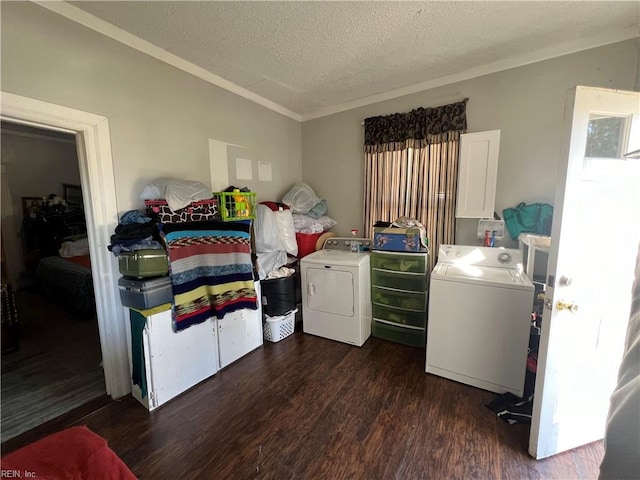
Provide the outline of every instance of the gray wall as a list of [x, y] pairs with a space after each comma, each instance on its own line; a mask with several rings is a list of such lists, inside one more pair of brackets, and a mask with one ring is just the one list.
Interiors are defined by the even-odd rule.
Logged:
[[[502, 210], [521, 202], [555, 202], [556, 172], [563, 140], [562, 129], [566, 91], [577, 85], [632, 90], [637, 87], [639, 42], [635, 39], [464, 81], [305, 122], [303, 126], [303, 177], [321, 197], [328, 199], [330, 215], [338, 221], [335, 231], [346, 235], [352, 227], [362, 229], [363, 184], [363, 132], [362, 121], [367, 117], [408, 111], [417, 107], [438, 106], [470, 97], [467, 106], [468, 132], [501, 129], [501, 137], [495, 210], [501, 215]], [[475, 244], [481, 242], [475, 238], [477, 220], [457, 220], [456, 244]], [[514, 245], [509, 239], [502, 244]]]
[[22, 219], [21, 202], [21, 197], [47, 197], [52, 193], [64, 198], [63, 183], [75, 185], [80, 185], [80, 175], [75, 141], [50, 139], [44, 136], [16, 134], [9, 131], [3, 131], [1, 135], [1, 152], [2, 164], [6, 165], [11, 190], [12, 202], [16, 209], [18, 227]]
[[6, 188], [9, 195], [3, 197], [2, 214], [2, 236], [5, 253], [9, 267], [8, 272], [14, 288], [18, 286], [18, 279], [23, 270], [22, 229], [23, 214], [22, 197], [47, 197], [52, 193], [64, 198], [63, 183], [75, 185], [80, 185], [80, 175], [75, 141], [53, 139], [43, 136], [17, 133], [7, 129], [2, 131], [0, 149], [4, 175], [6, 175]]
[[[2, 2], [1, 31], [2, 90], [108, 117], [109, 123], [119, 211], [143, 207], [138, 195], [149, 180], [161, 176], [198, 180], [211, 187], [209, 138], [245, 147], [250, 153], [249, 160], [272, 163], [273, 182], [252, 182], [260, 200], [280, 199], [293, 183], [301, 180], [301, 127], [300, 123], [233, 94], [119, 43], [30, 2]], [[231, 167], [235, 165], [235, 158], [229, 158]], [[234, 179], [230, 168], [230, 182]]]
[[[468, 132], [496, 129], [502, 130], [496, 203], [497, 212], [521, 202], [554, 201], [556, 167], [562, 140], [562, 118], [566, 91], [577, 84], [630, 90], [637, 87], [639, 48], [637, 39], [619, 43], [464, 81], [310, 121], [301, 124], [183, 72], [29, 2], [2, 2], [1, 44], [2, 90], [102, 115], [109, 119], [119, 211], [142, 206], [137, 194], [148, 181], [160, 175], [211, 182], [209, 138], [244, 148], [228, 147], [230, 183], [237, 183], [233, 173], [236, 155], [253, 160], [255, 173], [258, 161], [272, 163], [273, 182], [243, 182], [258, 192], [258, 200], [280, 200], [293, 183], [305, 179], [329, 205], [329, 214], [339, 222], [334, 231], [347, 235], [352, 227], [362, 229], [363, 133], [361, 123], [365, 117], [407, 111], [419, 106], [438, 106], [468, 97]], [[475, 243], [475, 220], [458, 221], [457, 243]]]

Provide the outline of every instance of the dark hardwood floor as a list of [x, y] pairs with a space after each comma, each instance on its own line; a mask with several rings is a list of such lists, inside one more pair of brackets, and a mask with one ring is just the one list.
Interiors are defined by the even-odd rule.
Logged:
[[267, 344], [150, 414], [131, 396], [107, 404], [95, 412], [69, 421], [69, 425], [84, 425], [103, 437], [139, 479], [462, 479], [597, 478], [604, 447], [599, 442], [537, 462], [527, 455], [528, 426], [503, 423], [484, 405], [496, 395], [424, 373], [424, 350], [371, 338], [360, 348], [296, 332], [277, 344]]

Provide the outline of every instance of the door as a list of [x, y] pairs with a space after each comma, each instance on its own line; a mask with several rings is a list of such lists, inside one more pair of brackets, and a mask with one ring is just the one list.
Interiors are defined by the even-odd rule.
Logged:
[[495, 203], [500, 137], [500, 130], [462, 134], [460, 140], [460, 156], [456, 208], [456, 217], [463, 218], [493, 218]]
[[629, 316], [633, 273], [640, 237], [640, 160], [623, 158], [625, 153], [640, 148], [640, 93], [581, 87], [576, 87], [570, 94], [565, 110], [566, 144], [559, 168], [547, 276], [546, 306], [543, 314], [529, 451], [536, 458], [543, 458], [603, 438], [610, 396], [616, 383]]
[[343, 270], [338, 270], [330, 266], [325, 266], [318, 268], [309, 266], [306, 272], [307, 278], [307, 305], [309, 309], [351, 318], [354, 314], [354, 277], [352, 272]]
[[216, 373], [218, 369], [218, 345], [215, 319], [211, 319], [178, 332], [173, 332], [171, 312], [168, 310], [148, 317], [145, 329], [145, 353], [150, 380], [148, 387], [150, 398], [150, 410], [163, 404], [200, 382]]

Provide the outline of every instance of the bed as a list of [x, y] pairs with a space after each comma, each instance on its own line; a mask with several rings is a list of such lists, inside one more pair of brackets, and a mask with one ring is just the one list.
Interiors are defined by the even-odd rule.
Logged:
[[59, 256], [51, 256], [42, 258], [36, 267], [36, 278], [38, 289], [48, 300], [62, 305], [78, 314], [86, 314], [94, 312], [95, 306], [93, 286], [89, 255], [64, 258]]

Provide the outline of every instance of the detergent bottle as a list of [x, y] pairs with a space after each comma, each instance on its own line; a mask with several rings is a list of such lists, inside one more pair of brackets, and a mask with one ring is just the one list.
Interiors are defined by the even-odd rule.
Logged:
[[358, 230], [356, 229], [352, 229], [351, 231], [352, 239], [351, 237], [350, 247], [350, 251], [356, 253], [360, 252], [359, 251], [359, 247], [357, 239]]
[[234, 200], [235, 216], [238, 217], [246, 217], [248, 216], [246, 204], [246, 199], [244, 195], [243, 196], [238, 188], [233, 190], [234, 195], [233, 196]]

